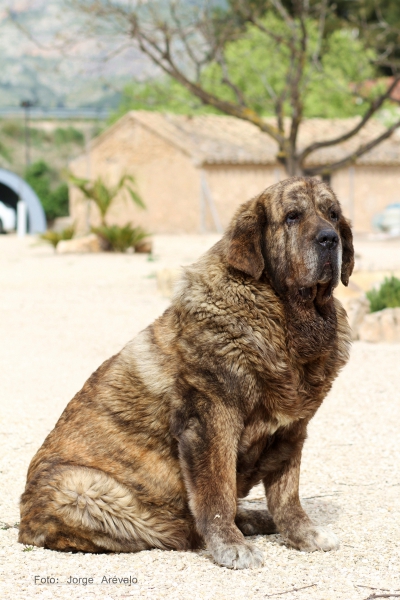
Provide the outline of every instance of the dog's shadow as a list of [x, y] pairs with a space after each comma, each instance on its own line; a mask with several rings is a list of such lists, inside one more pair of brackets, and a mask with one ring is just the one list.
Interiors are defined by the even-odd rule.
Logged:
[[[318, 496], [309, 498], [305, 497], [301, 498], [301, 505], [316, 525], [328, 526], [338, 521], [343, 508], [334, 500], [335, 496]], [[250, 495], [252, 496], [239, 500], [239, 507], [250, 510], [267, 510], [266, 498], [262, 499], [262, 494], [257, 490]], [[271, 544], [280, 546], [284, 546], [289, 550], [293, 550], [281, 536], [278, 532], [273, 534], [263, 535], [246, 536], [246, 539], [250, 542], [265, 538]], [[207, 548], [197, 550], [198, 554], [216, 565], [211, 553]]]
[[311, 498], [301, 498], [301, 503], [304, 509], [314, 522], [319, 525], [328, 525], [337, 522], [343, 509], [342, 508], [339, 503], [335, 502], [336, 495], [332, 496], [326, 496]]
[[[339, 520], [342, 509], [339, 503], [334, 500], [339, 495], [337, 494], [327, 496], [303, 497], [301, 499], [301, 504], [306, 512], [316, 524], [325, 526], [334, 523]], [[255, 498], [248, 498], [238, 501], [241, 507], [248, 509], [266, 510], [267, 508], [266, 500], [259, 497]]]

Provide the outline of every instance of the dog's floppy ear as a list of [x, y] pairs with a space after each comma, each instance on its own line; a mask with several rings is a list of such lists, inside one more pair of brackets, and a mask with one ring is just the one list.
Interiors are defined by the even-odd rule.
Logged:
[[228, 242], [227, 260], [230, 265], [256, 279], [260, 278], [264, 269], [264, 260], [262, 252], [262, 237], [265, 224], [265, 211], [261, 202], [257, 200], [253, 200], [244, 204], [236, 214], [227, 232]]
[[342, 245], [342, 255], [341, 278], [342, 283], [347, 286], [354, 267], [354, 257], [353, 238], [351, 230], [349, 221], [342, 216], [339, 222], [339, 229], [341, 237]]

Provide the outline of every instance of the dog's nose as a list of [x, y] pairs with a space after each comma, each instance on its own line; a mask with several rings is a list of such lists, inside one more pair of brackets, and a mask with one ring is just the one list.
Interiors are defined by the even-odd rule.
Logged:
[[339, 239], [337, 233], [332, 229], [326, 229], [319, 232], [316, 238], [317, 242], [325, 248], [331, 249], [337, 246]]

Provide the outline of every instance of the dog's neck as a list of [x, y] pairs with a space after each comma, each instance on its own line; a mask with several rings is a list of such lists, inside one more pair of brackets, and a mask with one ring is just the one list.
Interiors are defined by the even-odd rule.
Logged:
[[284, 302], [284, 306], [287, 322], [287, 340], [290, 351], [294, 353], [302, 363], [313, 361], [316, 357], [324, 355], [331, 350], [335, 343], [337, 335], [337, 317], [333, 297], [321, 306], [318, 306], [315, 301], [310, 303], [305, 303], [289, 301]]
[[286, 333], [288, 349], [300, 362], [307, 363], [329, 352], [335, 344], [337, 337], [337, 316], [333, 297], [329, 287], [329, 283], [324, 286], [315, 286], [315, 290], [310, 287], [310, 293], [305, 297], [296, 289], [292, 290], [286, 289], [277, 291], [266, 274], [265, 283], [272, 287], [283, 306], [286, 318]]

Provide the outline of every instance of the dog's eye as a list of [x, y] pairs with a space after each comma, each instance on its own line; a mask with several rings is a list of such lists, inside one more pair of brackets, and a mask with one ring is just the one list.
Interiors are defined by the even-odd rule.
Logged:
[[330, 211], [330, 216], [331, 220], [336, 221], [339, 219], [339, 216], [337, 211], [333, 210]]
[[288, 213], [286, 217], [286, 223], [291, 225], [298, 222], [300, 218], [300, 213], [299, 213], [295, 211]]

